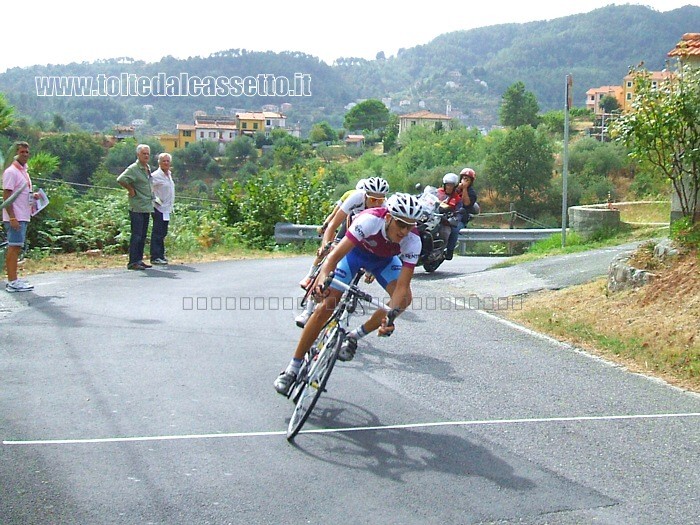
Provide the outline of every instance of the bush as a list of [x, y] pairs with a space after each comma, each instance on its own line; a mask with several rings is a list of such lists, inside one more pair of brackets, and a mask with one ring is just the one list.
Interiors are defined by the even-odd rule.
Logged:
[[689, 217], [684, 217], [671, 223], [671, 238], [678, 244], [684, 248], [696, 250], [700, 248], [700, 223], [698, 222], [693, 223]]
[[262, 172], [259, 177], [250, 179], [243, 185], [235, 181], [222, 183], [217, 194], [224, 208], [223, 214], [227, 224], [233, 227], [247, 245], [255, 248], [270, 249], [274, 246], [274, 230], [276, 222], [289, 222], [299, 224], [321, 224], [332, 205], [331, 195], [334, 189], [327, 181], [335, 178], [337, 174], [329, 173], [325, 166], [311, 163], [304, 166], [297, 165], [286, 171], [273, 169]]

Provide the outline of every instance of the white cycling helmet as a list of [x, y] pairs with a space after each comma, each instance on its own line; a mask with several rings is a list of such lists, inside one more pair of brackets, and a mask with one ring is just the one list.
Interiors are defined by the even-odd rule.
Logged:
[[445, 184], [452, 184], [457, 185], [459, 181], [459, 177], [457, 174], [453, 173], [447, 173], [447, 174], [443, 176], [442, 183]]
[[391, 214], [396, 217], [401, 219], [405, 219], [413, 221], [418, 221], [423, 215], [424, 209], [417, 197], [406, 193], [394, 193], [387, 201], [386, 206]]
[[358, 181], [355, 188], [357, 190], [363, 190], [364, 188], [364, 186], [367, 180], [363, 178]]
[[371, 177], [365, 180], [363, 188], [366, 192], [384, 195], [388, 193], [389, 189], [389, 185], [387, 181], [382, 178], [378, 177]]

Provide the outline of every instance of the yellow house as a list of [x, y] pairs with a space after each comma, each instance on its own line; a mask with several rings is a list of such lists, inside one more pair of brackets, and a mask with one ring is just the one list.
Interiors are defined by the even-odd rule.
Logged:
[[178, 149], [179, 137], [178, 135], [170, 134], [164, 134], [157, 137], [157, 138], [163, 147], [166, 152], [171, 153], [175, 150]]
[[194, 125], [186, 124], [177, 124], [177, 134], [178, 138], [177, 143], [177, 149], [186, 147], [197, 140], [195, 135], [196, 129]]
[[426, 110], [416, 112], [399, 116], [399, 135], [413, 126], [416, 125], [428, 126], [437, 129], [441, 127], [445, 129], [450, 129], [452, 119], [448, 116], [431, 112]]
[[245, 112], [236, 114], [236, 123], [239, 135], [253, 135], [258, 132], [265, 133], [265, 115], [261, 112]]
[[[623, 84], [623, 104], [622, 109], [627, 112], [631, 107], [632, 102], [634, 98], [634, 75], [629, 74], [624, 77]], [[665, 70], [663, 71], [653, 71], [649, 72], [652, 89], [655, 88], [663, 81], [673, 76], [671, 72]]]

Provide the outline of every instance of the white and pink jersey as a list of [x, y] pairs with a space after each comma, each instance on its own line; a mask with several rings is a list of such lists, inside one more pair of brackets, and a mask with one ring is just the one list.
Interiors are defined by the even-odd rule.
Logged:
[[400, 243], [391, 242], [387, 237], [385, 218], [388, 211], [386, 208], [370, 208], [358, 214], [347, 231], [346, 236], [356, 245], [378, 258], [387, 258], [398, 255], [404, 266], [416, 266], [421, 250], [421, 240], [417, 228], [413, 228], [410, 233], [403, 238]]

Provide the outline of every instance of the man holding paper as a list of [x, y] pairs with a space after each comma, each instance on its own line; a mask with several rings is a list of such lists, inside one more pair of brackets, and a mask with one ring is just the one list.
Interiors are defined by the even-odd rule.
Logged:
[[154, 203], [154, 210], [152, 214], [153, 220], [153, 227], [151, 232], [150, 251], [150, 262], [154, 265], [167, 265], [168, 261], [165, 255], [164, 239], [167, 235], [170, 217], [173, 209], [175, 192], [174, 185], [170, 168], [172, 158], [170, 154], [163, 152], [158, 157], [159, 169], [153, 172], [150, 180]]
[[15, 147], [15, 156], [11, 165], [4, 171], [2, 180], [3, 190], [3, 198], [6, 202], [11, 199], [11, 203], [2, 208], [3, 220], [8, 242], [8, 247], [6, 255], [6, 265], [8, 281], [5, 289], [10, 293], [32, 291], [34, 286], [17, 277], [18, 259], [26, 239], [27, 228], [30, 221], [34, 196], [32, 190], [32, 183], [26, 165], [29, 158], [29, 145], [25, 142], [16, 142]]

